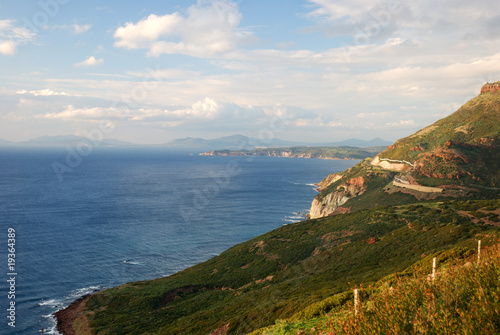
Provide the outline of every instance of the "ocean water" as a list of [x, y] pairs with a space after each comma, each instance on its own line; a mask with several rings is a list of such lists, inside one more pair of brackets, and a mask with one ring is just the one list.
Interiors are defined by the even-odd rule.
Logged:
[[[99, 149], [85, 157], [59, 180], [52, 166], [55, 161], [65, 165], [66, 149], [0, 149], [0, 243], [3, 262], [0, 281], [0, 334], [39, 334], [43, 328], [45, 334], [56, 334], [53, 313], [83, 295], [132, 281], [145, 280], [166, 276], [215, 256], [232, 246], [283, 225], [303, 220], [316, 193], [313, 185], [330, 173], [345, 170], [357, 161], [345, 161], [264, 157], [216, 157], [154, 149]], [[9, 299], [8, 236], [8, 228], [15, 228], [15, 299]], [[15, 300], [15, 328], [8, 326], [9, 304]]]

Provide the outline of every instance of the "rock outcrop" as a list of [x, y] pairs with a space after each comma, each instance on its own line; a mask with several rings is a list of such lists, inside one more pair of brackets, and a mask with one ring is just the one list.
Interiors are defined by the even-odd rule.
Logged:
[[481, 94], [483, 94], [489, 92], [500, 92], [500, 82], [495, 82], [497, 83], [487, 83], [483, 86], [481, 90]]
[[328, 186], [341, 179], [342, 178], [342, 174], [336, 173], [328, 175], [324, 180], [323, 179], [320, 183], [316, 184], [318, 186], [317, 191], [321, 192], [322, 191], [328, 187]]
[[378, 156], [376, 156], [371, 163], [371, 165], [376, 166], [378, 166], [384, 169], [394, 171], [405, 171], [410, 169], [410, 165], [408, 165], [412, 163], [402, 161], [392, 160], [381, 158]]
[[366, 190], [365, 180], [361, 177], [357, 177], [350, 179], [346, 182], [341, 184], [337, 187], [336, 191], [329, 193], [323, 197], [318, 196], [313, 200], [309, 214], [311, 219], [327, 216], [334, 213], [338, 208], [344, 204], [350, 199], [363, 194]]

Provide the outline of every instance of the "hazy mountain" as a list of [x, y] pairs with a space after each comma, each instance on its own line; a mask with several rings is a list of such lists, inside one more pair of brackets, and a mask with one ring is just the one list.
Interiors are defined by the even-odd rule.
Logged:
[[233, 135], [212, 139], [194, 138], [190, 137], [186, 138], [173, 140], [164, 145], [168, 147], [183, 148], [199, 148], [215, 150], [222, 149], [247, 149], [266, 146], [273, 147], [289, 146], [298, 145], [297, 143], [289, 141], [285, 141], [277, 139], [267, 141], [241, 135]]
[[227, 149], [231, 150], [248, 149], [263, 147], [284, 147], [307, 146], [317, 147], [336, 146], [347, 146], [365, 148], [379, 146], [387, 146], [393, 143], [377, 138], [371, 140], [349, 139], [343, 141], [322, 143], [298, 142], [278, 139], [266, 140], [260, 140], [256, 138], [239, 135], [233, 135], [212, 139], [194, 138], [190, 137], [171, 141], [164, 145], [168, 147], [183, 148], [197, 148], [215, 150]]

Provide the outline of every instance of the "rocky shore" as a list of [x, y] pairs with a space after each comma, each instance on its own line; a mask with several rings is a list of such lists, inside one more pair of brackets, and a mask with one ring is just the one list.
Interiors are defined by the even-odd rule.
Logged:
[[76, 335], [78, 330], [78, 334], [92, 334], [91, 329], [86, 318], [84, 313], [85, 307], [90, 295], [87, 295], [80, 298], [75, 301], [69, 306], [54, 313], [57, 323], [57, 329], [61, 334], [66, 335]]

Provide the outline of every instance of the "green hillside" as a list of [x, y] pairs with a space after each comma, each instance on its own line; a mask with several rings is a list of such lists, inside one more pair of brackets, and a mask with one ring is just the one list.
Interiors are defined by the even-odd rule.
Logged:
[[[373, 159], [366, 159], [344, 172], [331, 175], [320, 184], [322, 191], [313, 201], [311, 215], [316, 218], [282, 227], [231, 248], [216, 257], [168, 277], [149, 281], [131, 283], [97, 293], [76, 305], [74, 316], [65, 320], [76, 334], [197, 334], [209, 335], [246, 334], [296, 334], [306, 328], [311, 335], [322, 331], [355, 333], [357, 319], [352, 319], [346, 309], [352, 299], [352, 288], [363, 286], [363, 297], [372, 299], [370, 304], [376, 304], [383, 288], [428, 273], [431, 257], [438, 257], [440, 264], [452, 267], [473, 254], [479, 239], [485, 247], [497, 244], [500, 238], [500, 201], [498, 197], [498, 148], [500, 101], [500, 92], [485, 92], [465, 105], [454, 114], [396, 143]], [[375, 324], [389, 323], [374, 313], [362, 313]], [[401, 307], [414, 316], [412, 301], [409, 297]], [[497, 324], [487, 324], [489, 329], [498, 330]], [[436, 310], [437, 316], [447, 310], [440, 307]]]
[[[212, 259], [166, 278], [128, 284], [93, 295], [87, 303], [87, 316], [96, 334], [207, 334], [221, 326], [229, 324], [229, 334], [244, 334], [275, 323], [277, 319], [289, 318], [309, 306], [357, 285], [374, 283], [388, 275], [403, 270], [423, 257], [441, 250], [457, 247], [473, 248], [479, 238], [486, 245], [495, 243], [500, 237], [500, 228], [488, 224], [490, 219], [498, 220], [498, 215], [492, 211], [500, 206], [498, 200], [481, 202], [414, 205], [381, 208], [303, 222], [283, 227], [236, 246]], [[462, 211], [484, 213], [483, 219], [476, 224]]]
[[[481, 257], [479, 263], [477, 254], [470, 249], [456, 248], [434, 254], [414, 264], [405, 271], [383, 279], [373, 286], [359, 287], [360, 300], [356, 312], [354, 306], [354, 294], [352, 290], [336, 295], [310, 307], [289, 319], [276, 321], [275, 325], [259, 329], [250, 335], [271, 335], [320, 334], [324, 335], [345, 334], [357, 335], [380, 334], [500, 334], [500, 247], [500, 243], [488, 249], [481, 247]], [[437, 260], [436, 279], [430, 280], [431, 266], [434, 256]], [[332, 306], [331, 312], [325, 313], [324, 308]]]
[[320, 183], [322, 190], [313, 203], [311, 213], [313, 218], [337, 213], [370, 208], [377, 205], [402, 204], [426, 200], [431, 201], [447, 199], [485, 199], [498, 197], [500, 177], [500, 91], [483, 93], [472, 99], [453, 114], [440, 120], [408, 137], [399, 140], [380, 153], [373, 159], [366, 159], [347, 171], [330, 176]]
[[408, 137], [401, 139], [384, 151], [379, 154], [380, 157], [396, 160], [405, 160], [413, 163], [414, 168], [411, 174], [424, 184], [455, 183], [453, 184], [493, 186], [500, 184], [500, 157], [498, 149], [500, 145], [500, 92], [487, 92], [471, 100], [450, 116], [438, 121], [431, 125]]

